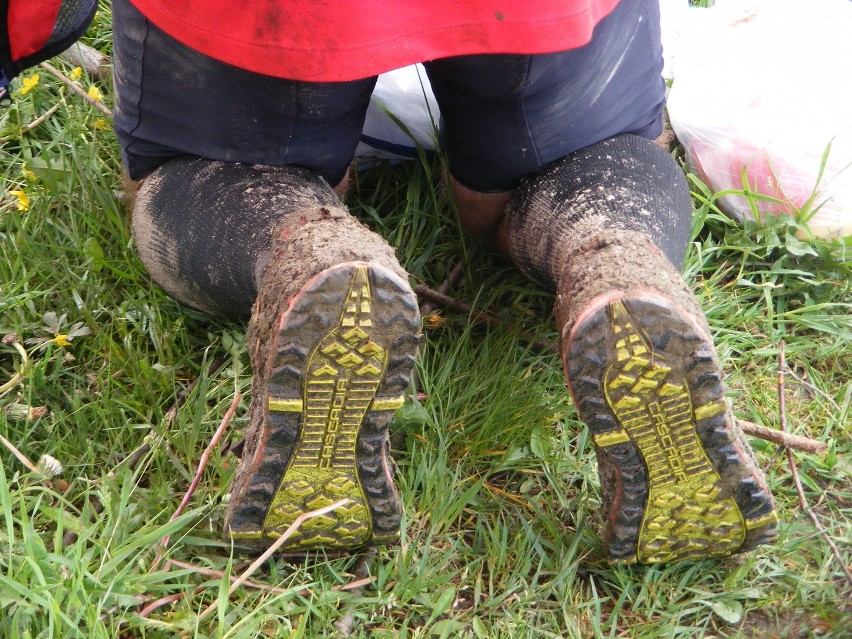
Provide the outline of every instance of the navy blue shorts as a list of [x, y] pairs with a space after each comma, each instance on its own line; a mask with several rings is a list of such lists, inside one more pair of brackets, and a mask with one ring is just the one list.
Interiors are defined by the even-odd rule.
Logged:
[[[556, 53], [533, 55], [470, 55], [424, 62], [441, 111], [441, 145], [454, 178], [475, 191], [492, 192], [511, 190], [521, 178], [566, 155], [619, 133], [631, 133], [654, 139], [660, 134], [664, 97], [658, 3], [654, 0], [624, 0], [596, 26], [592, 41], [584, 47]], [[115, 125], [131, 179], [140, 179], [171, 158], [187, 154], [225, 161], [274, 165], [296, 165], [316, 171], [332, 185], [339, 183], [353, 158], [376, 77], [337, 83], [310, 83], [261, 75], [219, 62], [184, 46], [153, 25], [126, 0], [114, 0], [113, 11], [116, 100]]]

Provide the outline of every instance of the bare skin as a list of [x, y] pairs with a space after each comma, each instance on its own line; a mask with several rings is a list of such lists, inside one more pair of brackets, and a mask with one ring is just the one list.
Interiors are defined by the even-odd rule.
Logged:
[[475, 191], [461, 184], [450, 175], [449, 179], [456, 204], [460, 222], [465, 229], [490, 241], [505, 255], [509, 255], [505, 232], [504, 214], [506, 206], [514, 191], [487, 193]]
[[[453, 176], [448, 176], [460, 221], [463, 228], [472, 233], [480, 236], [494, 244], [502, 254], [509, 256], [504, 220], [505, 208], [514, 191], [488, 193], [475, 191], [461, 184]], [[132, 181], [125, 171], [123, 176], [126, 193], [132, 203], [141, 181]], [[346, 196], [350, 186], [350, 179], [348, 171], [338, 184], [333, 187], [334, 192], [342, 199]]]
[[333, 187], [335, 194], [342, 200], [346, 195], [349, 189], [350, 183], [349, 174], [348, 170], [343, 178], [337, 185]]
[[[448, 176], [460, 221], [463, 228], [472, 233], [480, 236], [494, 244], [500, 252], [509, 257], [505, 232], [504, 215], [506, 205], [515, 191], [488, 193], [475, 191], [461, 184], [453, 176]], [[348, 191], [350, 181], [348, 172], [333, 190], [342, 200]]]

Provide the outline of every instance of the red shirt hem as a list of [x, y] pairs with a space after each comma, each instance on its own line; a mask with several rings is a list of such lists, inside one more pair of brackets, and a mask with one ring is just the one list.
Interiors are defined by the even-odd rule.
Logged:
[[[372, 2], [372, 9], [383, 8], [391, 14], [366, 20], [364, 16], [370, 13], [370, 2], [324, 4], [298, 1], [216, 0], [195, 3], [170, 0], [130, 0], [153, 23], [180, 42], [214, 59], [261, 74], [307, 81], [345, 81], [367, 77], [418, 62], [458, 55], [498, 53], [532, 54], [553, 52], [581, 47], [590, 41], [595, 25], [617, 5], [619, 0], [592, 0], [569, 2], [554, 0], [489, 2], [485, 0], [456, 3]], [[231, 20], [221, 18], [230, 12]]]

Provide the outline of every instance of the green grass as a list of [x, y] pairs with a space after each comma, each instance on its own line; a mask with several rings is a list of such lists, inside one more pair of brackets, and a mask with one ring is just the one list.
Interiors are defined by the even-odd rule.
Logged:
[[[361, 173], [348, 203], [367, 223], [390, 239], [413, 276], [436, 286], [462, 256], [466, 279], [452, 294], [502, 317], [503, 325], [489, 329], [456, 312], [440, 311], [440, 326], [426, 329], [416, 389], [427, 397], [400, 410], [392, 428], [405, 511], [402, 545], [380, 551], [371, 566], [372, 586], [354, 592], [332, 589], [353, 580], [354, 558], [269, 561], [252, 579], [284, 591], [240, 589], [228, 599], [225, 579], [153, 563], [159, 542], [171, 533], [170, 558], [237, 575], [247, 563], [220, 540], [224, 498], [236, 458], [216, 452], [185, 514], [170, 522], [203, 451], [237, 391], [250, 392], [250, 370], [241, 325], [210, 319], [181, 307], [153, 285], [133, 250], [118, 192], [121, 188], [117, 144], [97, 113], [43, 72], [38, 86], [0, 114], [0, 194], [22, 189], [29, 197], [29, 210], [17, 210], [18, 197], [0, 195], [0, 336], [15, 334], [30, 356], [21, 384], [0, 398], [0, 433], [36, 462], [45, 453], [59, 459], [65, 470], [49, 483], [0, 447], [0, 637], [322, 637], [335, 633], [335, 622], [351, 612], [354, 637], [843, 637], [852, 624], [849, 589], [827, 545], [800, 508], [785, 459], [774, 444], [752, 440], [781, 508], [779, 543], [730, 559], [648, 567], [609, 567], [600, 548], [599, 487], [592, 445], [566, 393], [557, 356], [533, 351], [520, 333], [555, 340], [551, 295], [530, 284], [509, 264], [460, 231], [439, 185], [440, 168], [417, 163], [369, 168]], [[852, 501], [849, 248], [839, 241], [797, 240], [804, 223], [785, 221], [739, 227], [720, 214], [707, 187], [693, 180], [697, 214], [686, 274], [705, 308], [728, 376], [737, 415], [773, 426], [779, 417], [776, 377], [779, 342], [787, 342], [787, 414], [790, 430], [831, 443], [827, 455], [794, 454], [809, 501], [849, 562]], [[10, 344], [0, 345], [0, 385], [21, 369], [21, 357]], [[102, 50], [109, 51], [108, 11], [102, 11], [91, 37]], [[152, 448], [134, 470], [123, 460], [147, 438]], [[140, 618], [143, 605], [179, 593], [182, 599]], [[236, 441], [247, 421], [244, 399], [227, 437]], [[58, 112], [30, 132], [19, 129], [58, 103]], [[191, 381], [198, 380], [173, 418], [166, 413]], [[20, 416], [26, 406], [50, 411], [36, 420]], [[79, 324], [69, 346], [54, 339]], [[199, 612], [214, 602], [217, 610], [199, 623]]]

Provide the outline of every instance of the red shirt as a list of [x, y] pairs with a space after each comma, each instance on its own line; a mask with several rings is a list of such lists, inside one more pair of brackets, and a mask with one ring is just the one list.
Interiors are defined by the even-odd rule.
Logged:
[[618, 0], [354, 0], [347, 2], [324, 0], [130, 0], [145, 16], [175, 39], [215, 59], [262, 74], [309, 81], [346, 81], [370, 76], [418, 62], [456, 55], [490, 53], [544, 53], [580, 47], [590, 40], [594, 26], [618, 4]]

